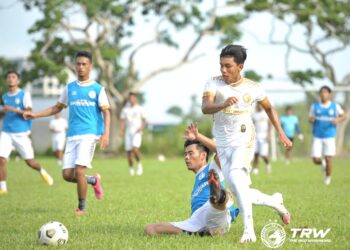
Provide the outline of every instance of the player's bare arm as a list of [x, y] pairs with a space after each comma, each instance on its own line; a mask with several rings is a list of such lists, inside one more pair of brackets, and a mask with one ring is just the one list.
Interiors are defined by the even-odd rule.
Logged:
[[123, 136], [125, 132], [125, 128], [126, 124], [125, 123], [125, 119], [121, 119], [120, 121], [119, 128], [119, 132], [120, 136]]
[[99, 141], [100, 145], [100, 147], [102, 150], [106, 148], [109, 144], [110, 130], [110, 113], [109, 109], [103, 109], [102, 111], [104, 118], [104, 134], [100, 137]]
[[332, 122], [333, 124], [337, 124], [343, 122], [345, 120], [346, 120], [347, 117], [345, 113], [342, 114], [333, 119]]
[[136, 133], [140, 133], [143, 132], [143, 131], [146, 126], [147, 122], [145, 118], [142, 118], [142, 124], [140, 128], [136, 131]]
[[55, 114], [61, 112], [64, 107], [65, 109], [65, 105], [61, 103], [58, 102], [57, 104], [42, 111], [36, 112], [27, 111], [23, 113], [23, 118], [27, 120], [29, 119], [33, 119], [43, 117], [47, 117]]
[[190, 140], [197, 140], [207, 147], [213, 152], [216, 152], [216, 145], [215, 141], [207, 137], [199, 132], [197, 124], [191, 123], [187, 128], [185, 131], [185, 135], [184, 138]]
[[23, 110], [21, 110], [11, 106], [3, 106], [2, 111], [5, 112], [14, 112], [20, 115], [24, 115], [22, 114], [27, 111], [31, 111], [33, 109], [31, 108], [27, 108]]
[[225, 108], [231, 106], [236, 103], [237, 103], [238, 99], [237, 98], [232, 96], [232, 97], [227, 98], [224, 103], [220, 103], [220, 104], [215, 103], [215, 96], [209, 95], [207, 96], [203, 96], [202, 103], [202, 110], [203, 114], [213, 114], [220, 111]]
[[277, 112], [276, 111], [271, 104], [268, 98], [267, 97], [260, 102], [259, 103], [261, 104], [269, 118], [272, 124], [277, 131], [280, 140], [283, 146], [287, 148], [291, 148], [292, 147], [292, 143], [289, 139], [285, 134], [280, 124]]

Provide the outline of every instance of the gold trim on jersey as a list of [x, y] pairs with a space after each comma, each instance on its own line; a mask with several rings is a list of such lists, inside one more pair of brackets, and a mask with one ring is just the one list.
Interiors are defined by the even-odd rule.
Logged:
[[107, 105], [99, 107], [102, 109], [100, 110], [108, 110], [109, 108], [109, 106]]
[[206, 97], [215, 96], [215, 93], [211, 92], [204, 92], [203, 95], [203, 97]]
[[251, 111], [249, 110], [241, 110], [233, 109], [230, 107], [226, 107], [228, 108], [223, 109], [223, 113], [228, 114], [237, 115], [251, 113]]
[[229, 84], [230, 86], [234, 87], [240, 84], [244, 81], [245, 78], [241, 78], [241, 79], [235, 82], [233, 82]]

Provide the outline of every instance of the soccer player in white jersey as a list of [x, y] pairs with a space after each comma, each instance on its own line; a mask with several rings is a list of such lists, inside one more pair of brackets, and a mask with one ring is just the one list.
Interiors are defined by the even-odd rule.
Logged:
[[[217, 145], [217, 150], [222, 169], [226, 182], [237, 198], [238, 205], [242, 213], [244, 230], [240, 242], [244, 243], [256, 241], [253, 222], [252, 209], [252, 200], [249, 195], [251, 182], [250, 179], [251, 161], [254, 155], [255, 135], [254, 125], [251, 117], [253, 106], [257, 102], [261, 104], [277, 132], [282, 145], [288, 148], [292, 146], [292, 142], [285, 135], [280, 125], [277, 113], [271, 104], [262, 87], [258, 84], [241, 76], [241, 70], [243, 69], [246, 56], [246, 49], [238, 45], [228, 45], [221, 51], [220, 58], [220, 64], [221, 76], [212, 78], [207, 83], [203, 95], [202, 108], [203, 114], [213, 114], [214, 122], [213, 130]], [[290, 214], [286, 213], [283, 219], [284, 223], [289, 223], [290, 219]]]
[[346, 116], [343, 110], [340, 105], [330, 100], [331, 96], [331, 89], [327, 86], [321, 87], [319, 92], [321, 100], [312, 104], [309, 113], [309, 120], [313, 125], [313, 135], [314, 137], [312, 147], [312, 158], [314, 163], [321, 166], [322, 171], [325, 171], [325, 175], [324, 184], [329, 185], [331, 181], [332, 162], [332, 158], [336, 153], [336, 145], [335, 141], [336, 133], [336, 128], [337, 124], [345, 120]]
[[253, 163], [253, 173], [258, 175], [259, 171], [258, 165], [259, 161], [259, 157], [260, 157], [264, 160], [266, 168], [267, 173], [271, 173], [271, 166], [269, 158], [269, 145], [271, 134], [271, 124], [267, 115], [263, 108], [260, 104], [259, 105], [258, 103], [256, 112], [253, 113], [252, 117], [256, 132], [255, 151]]
[[14, 71], [8, 71], [6, 75], [6, 81], [8, 88], [8, 92], [4, 93], [2, 97], [2, 101], [4, 105], [0, 111], [4, 113], [4, 117], [2, 131], [0, 135], [0, 194], [4, 194], [8, 193], [6, 179], [6, 164], [13, 148], [16, 150], [25, 161], [28, 166], [39, 172], [45, 182], [49, 185], [53, 185], [53, 179], [38, 162], [34, 160], [34, 152], [30, 136], [32, 126], [32, 122], [24, 120], [22, 116], [24, 112], [32, 109], [32, 101], [29, 93], [19, 88], [20, 76], [18, 72]]
[[96, 143], [99, 142], [101, 149], [105, 149], [109, 143], [110, 116], [108, 99], [104, 87], [95, 81], [90, 79], [90, 73], [93, 68], [91, 52], [81, 51], [75, 55], [75, 67], [78, 78], [77, 80], [67, 84], [56, 105], [42, 111], [34, 113], [32, 112], [24, 112], [24, 119], [31, 119], [50, 116], [62, 111], [63, 108], [69, 107], [69, 117], [66, 148], [64, 155], [62, 170], [63, 178], [68, 182], [77, 183], [78, 202], [78, 207], [75, 212], [78, 216], [86, 213], [86, 202], [87, 184], [91, 184], [95, 192], [95, 195], [98, 200], [102, 199], [102, 188], [99, 174], [92, 176], [85, 175], [86, 168], [92, 168], [91, 164], [95, 149]]
[[57, 162], [58, 165], [62, 165], [64, 147], [65, 143], [66, 136], [66, 132], [68, 127], [68, 124], [66, 119], [62, 117], [61, 113], [57, 113], [51, 121], [50, 120], [49, 128], [52, 134], [52, 149], [55, 155]]
[[129, 166], [129, 172], [131, 176], [135, 176], [134, 162], [133, 158], [135, 158], [137, 164], [136, 175], [142, 175], [143, 171], [141, 160], [141, 154], [140, 149], [142, 141], [142, 133], [146, 125], [146, 121], [145, 114], [142, 107], [138, 104], [137, 97], [136, 93], [130, 91], [129, 95], [128, 102], [121, 112], [120, 131], [121, 136], [125, 135], [125, 149], [127, 153], [127, 157]]

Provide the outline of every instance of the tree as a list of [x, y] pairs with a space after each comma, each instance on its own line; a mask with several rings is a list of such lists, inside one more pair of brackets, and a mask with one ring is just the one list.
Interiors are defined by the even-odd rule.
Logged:
[[[348, 0], [323, 0], [315, 1], [275, 0], [271, 1], [267, 0], [251, 0], [245, 6], [247, 13], [260, 12], [270, 12], [274, 17], [269, 38], [269, 42], [273, 44], [286, 46], [285, 62], [287, 73], [292, 81], [302, 86], [314, 83], [316, 79], [324, 79], [334, 86], [340, 88], [350, 85], [350, 71], [344, 76], [340, 78], [335, 66], [331, 62], [332, 57], [349, 49], [350, 33], [350, 4]], [[312, 58], [318, 66], [318, 70], [310, 68], [293, 70], [291, 56], [295, 53], [301, 53]], [[347, 120], [338, 126], [337, 147], [339, 150], [343, 148], [345, 131], [350, 119], [349, 114]], [[283, 40], [276, 40], [275, 35], [278, 32], [274, 25], [276, 20], [285, 24], [287, 29]], [[293, 35], [301, 34], [296, 30], [301, 27], [303, 28], [304, 44], [297, 44], [293, 42]], [[350, 114], [350, 92], [345, 92], [344, 106], [347, 113]]]
[[[66, 82], [68, 77], [67, 70], [74, 73], [74, 55], [77, 50], [84, 49], [91, 51], [94, 57], [94, 64], [97, 74], [97, 80], [107, 89], [112, 105], [112, 128], [116, 128], [120, 111], [130, 91], [138, 91], [143, 84], [157, 75], [176, 69], [199, 58], [201, 54], [195, 54], [195, 49], [206, 36], [216, 34], [222, 43], [229, 43], [240, 38], [239, 23], [244, 19], [243, 15], [238, 13], [220, 14], [222, 9], [215, 0], [208, 8], [208, 2], [200, 0], [183, 1], [179, 0], [123, 0], [119, 1], [111, 0], [101, 0], [97, 1], [85, 0], [21, 0], [28, 10], [36, 7], [44, 16], [34, 24], [29, 31], [30, 34], [41, 33], [41, 38], [36, 41], [36, 47], [31, 51], [30, 60], [35, 66], [28, 73], [30, 79], [34, 80], [46, 75], [56, 76], [62, 82]], [[153, 45], [179, 48], [184, 46], [177, 39], [176, 35], [187, 30], [192, 30], [193, 38], [178, 61], [171, 65], [164, 65], [154, 64], [154, 69], [143, 76], [139, 76], [136, 57], [147, 47]], [[148, 26], [145, 35], [151, 32], [152, 37], [137, 42], [133, 41], [137, 28], [140, 24]], [[116, 133], [112, 132], [112, 149], [116, 149]], [[127, 59], [127, 63], [123, 63], [123, 59]]]

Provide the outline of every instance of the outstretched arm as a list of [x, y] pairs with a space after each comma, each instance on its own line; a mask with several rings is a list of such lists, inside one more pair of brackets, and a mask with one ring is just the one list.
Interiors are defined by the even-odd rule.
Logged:
[[185, 131], [185, 135], [184, 138], [188, 140], [196, 140], [200, 142], [205, 146], [209, 148], [210, 151], [215, 152], [216, 152], [216, 144], [214, 140], [207, 137], [199, 132], [197, 124], [191, 123], [187, 128]]
[[109, 109], [103, 109], [102, 111], [104, 118], [104, 134], [100, 137], [99, 141], [100, 145], [100, 147], [102, 150], [106, 148], [109, 144], [110, 128], [110, 113]]
[[272, 124], [277, 131], [277, 132], [279, 136], [279, 140], [281, 141], [282, 145], [288, 149], [292, 147], [292, 143], [285, 134], [280, 124], [277, 112], [276, 111], [271, 104], [268, 98], [266, 97], [260, 102], [259, 102], [262, 106], [267, 114]]
[[33, 119], [37, 118], [50, 116], [55, 114], [61, 112], [65, 105], [59, 102], [57, 104], [53, 106], [42, 111], [37, 112], [27, 111], [23, 113], [23, 118], [27, 120], [29, 119]]
[[230, 97], [226, 99], [224, 103], [215, 103], [215, 96], [209, 95], [205, 96], [203, 96], [202, 103], [202, 110], [203, 114], [213, 114], [220, 111], [225, 108], [230, 106], [236, 103], [239, 100], [235, 97]]

